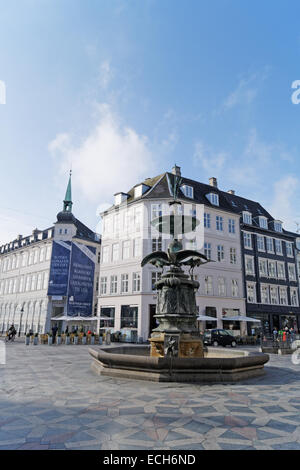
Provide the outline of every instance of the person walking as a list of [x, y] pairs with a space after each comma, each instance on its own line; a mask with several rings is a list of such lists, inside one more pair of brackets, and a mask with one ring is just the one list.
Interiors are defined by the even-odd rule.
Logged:
[[53, 344], [55, 344], [57, 331], [58, 329], [57, 324], [55, 324], [52, 328]]

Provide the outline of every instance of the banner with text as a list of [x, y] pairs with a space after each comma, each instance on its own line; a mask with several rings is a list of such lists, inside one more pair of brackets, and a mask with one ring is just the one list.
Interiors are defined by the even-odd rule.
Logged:
[[70, 262], [71, 246], [71, 242], [67, 241], [54, 241], [53, 243], [51, 260], [49, 281], [48, 288], [48, 295], [54, 296], [58, 296], [67, 295]]
[[96, 256], [96, 247], [89, 247], [77, 242], [72, 242], [72, 248], [70, 274], [68, 293], [68, 304], [67, 315], [74, 316], [81, 316], [85, 317], [93, 315], [93, 296], [94, 276]]

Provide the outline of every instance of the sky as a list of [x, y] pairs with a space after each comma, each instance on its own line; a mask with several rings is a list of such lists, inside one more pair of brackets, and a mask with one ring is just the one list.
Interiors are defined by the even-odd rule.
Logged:
[[300, 105], [292, 102], [293, 82], [300, 79], [300, 36], [299, 23], [300, 5], [298, 1], [215, 0], [46, 0], [0, 0], [0, 245], [16, 238], [18, 234], [29, 235], [34, 228], [44, 229], [56, 222], [56, 215], [61, 209], [71, 166], [74, 215], [93, 230], [99, 230], [99, 212], [112, 203], [115, 192], [126, 191], [146, 178], [171, 170], [174, 163], [181, 166], [182, 175], [206, 183], [211, 176], [217, 177], [219, 188], [225, 191], [233, 188], [238, 195], [258, 201], [275, 217], [283, 221], [286, 229], [296, 231], [300, 220]]

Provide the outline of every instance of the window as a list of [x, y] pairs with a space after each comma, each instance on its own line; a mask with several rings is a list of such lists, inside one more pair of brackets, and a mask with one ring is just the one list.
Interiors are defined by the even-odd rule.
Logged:
[[153, 238], [152, 241], [152, 252], [159, 251], [163, 250], [162, 249], [162, 238], [160, 237], [156, 238]]
[[115, 308], [113, 307], [101, 307], [100, 312], [100, 328], [114, 328], [115, 318]]
[[268, 227], [268, 219], [266, 217], [260, 216], [259, 219], [259, 226], [262, 228], [267, 229]]
[[137, 306], [123, 305], [121, 307], [121, 328], [137, 328], [138, 326], [138, 308]]
[[247, 249], [252, 249], [252, 245], [251, 234], [246, 232], [244, 232], [244, 247]]
[[287, 288], [285, 287], [280, 286], [279, 289], [279, 303], [282, 305], [286, 305], [288, 304], [287, 295]]
[[109, 246], [103, 246], [102, 251], [102, 263], [108, 263], [109, 261]]
[[100, 278], [100, 295], [105, 295], [107, 292], [107, 276], [105, 276]]
[[276, 269], [276, 262], [274, 261], [268, 261], [268, 265], [269, 277], [274, 278], [278, 277], [277, 276]]
[[247, 212], [243, 211], [243, 222], [246, 224], [251, 225], [252, 223], [252, 214], [249, 212]]
[[258, 251], [265, 251], [264, 238], [263, 236], [259, 235], [257, 235], [257, 247]]
[[247, 282], [247, 302], [251, 303], [255, 303], [256, 302], [255, 289], [255, 285], [256, 284]]
[[219, 198], [218, 194], [214, 193], [210, 193], [206, 195], [206, 197], [210, 202], [210, 203], [214, 205], [219, 206]]
[[208, 213], [204, 213], [204, 226], [205, 228], [209, 228], [211, 227], [211, 223], [210, 214]]
[[33, 261], [35, 265], [37, 263], [38, 261], [39, 255], [38, 257], [39, 253], [39, 250], [35, 250], [34, 253], [34, 261]]
[[20, 279], [19, 290], [20, 293], [22, 293], [24, 288], [24, 277], [23, 275]]
[[14, 255], [12, 259], [12, 269], [15, 269], [16, 267], [16, 256]]
[[141, 239], [139, 238], [135, 238], [133, 241], [133, 257], [135, 258], [139, 258], [141, 255], [141, 247], [142, 249]]
[[254, 265], [254, 261], [253, 257], [249, 256], [245, 256], [245, 266], [246, 274], [249, 275], [255, 275]]
[[221, 231], [223, 231], [223, 217], [219, 216], [216, 216], [216, 230]]
[[161, 275], [159, 272], [152, 272], [151, 275], [151, 290], [156, 290], [156, 286], [155, 283], [160, 279]]
[[128, 293], [128, 274], [121, 274], [121, 293]]
[[260, 277], [268, 277], [267, 260], [259, 258], [258, 262], [259, 266], [259, 273]]
[[269, 301], [269, 291], [268, 286], [262, 285], [261, 286], [261, 303], [267, 304], [271, 303]]
[[110, 293], [112, 294], [116, 294], [117, 292], [117, 275], [112, 275], [110, 278]]
[[135, 207], [134, 210], [134, 223], [135, 231], [140, 231], [141, 227], [141, 207]]
[[129, 259], [130, 257], [130, 240], [125, 240], [127, 241], [123, 241], [123, 259]]
[[26, 286], [25, 290], [27, 293], [30, 289], [31, 280], [30, 276], [27, 276], [26, 281]]
[[278, 290], [277, 286], [270, 286], [270, 294], [271, 304], [278, 304]]
[[32, 265], [33, 264], [34, 254], [33, 250], [30, 250], [29, 254], [28, 265]]
[[282, 222], [280, 221], [274, 221], [274, 230], [278, 232], [282, 232]]
[[112, 261], [114, 262], [119, 260], [119, 243], [114, 243], [112, 246]]
[[120, 228], [120, 214], [118, 213], [119, 214], [114, 214], [113, 219], [113, 228], [114, 226], [113, 230], [116, 235], [119, 232]]
[[182, 185], [180, 189], [181, 189], [185, 196], [189, 198], [193, 198], [193, 187], [186, 185]]
[[235, 264], [237, 263], [237, 259], [236, 248], [230, 248], [230, 264]]
[[44, 261], [45, 257], [45, 248], [41, 248], [40, 252], [40, 256], [39, 261], [42, 262]]
[[37, 285], [36, 289], [39, 290], [41, 290], [42, 286], [42, 275], [43, 274], [39, 273], [37, 279]]
[[151, 220], [152, 220], [158, 217], [162, 216], [162, 204], [152, 204], [151, 207]]
[[224, 247], [220, 245], [218, 245], [217, 248], [217, 258], [219, 262], [222, 262], [224, 259]]
[[298, 295], [297, 290], [296, 288], [292, 288], [290, 289], [291, 301], [291, 305], [294, 306], [298, 306]]
[[48, 287], [49, 273], [47, 272], [44, 273], [43, 285], [43, 289], [47, 289]]
[[134, 273], [133, 274], [133, 292], [138, 292], [140, 291], [140, 287], [141, 279], [140, 273], [136, 272]]
[[204, 255], [208, 258], [206, 259], [211, 259], [211, 243], [209, 243], [205, 242], [204, 245]]
[[218, 280], [218, 290], [219, 296], [226, 296], [226, 289], [225, 278], [221, 277], [219, 277]]
[[238, 297], [239, 293], [238, 280], [234, 279], [232, 279], [232, 297]]
[[266, 237], [266, 244], [267, 252], [271, 252], [272, 253], [274, 252], [273, 239], [269, 237]]
[[48, 245], [46, 248], [46, 260], [50, 260], [51, 256], [51, 245]]
[[275, 239], [275, 246], [276, 254], [281, 255], [282, 255], [283, 251], [282, 253], [282, 244], [281, 240]]
[[296, 274], [295, 265], [293, 264], [288, 264], [288, 270], [289, 280], [292, 281], [296, 281]]
[[288, 257], [293, 257], [293, 247], [291, 242], [286, 242], [286, 253]]
[[205, 290], [205, 294], [208, 295], [213, 295], [213, 280], [212, 276], [205, 276], [205, 286], [204, 284]]
[[235, 232], [235, 220], [233, 219], [229, 219], [228, 222], [228, 229], [229, 233], [230, 233], [234, 234]]
[[285, 277], [285, 266], [283, 262], [277, 262], [277, 274], [279, 279], [285, 279], [286, 275]]

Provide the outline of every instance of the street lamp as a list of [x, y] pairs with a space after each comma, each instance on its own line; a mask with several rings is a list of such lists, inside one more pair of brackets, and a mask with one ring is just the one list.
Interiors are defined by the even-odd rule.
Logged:
[[22, 319], [24, 311], [23, 307], [22, 306], [21, 311], [20, 323], [18, 337], [20, 337], [22, 323]]

